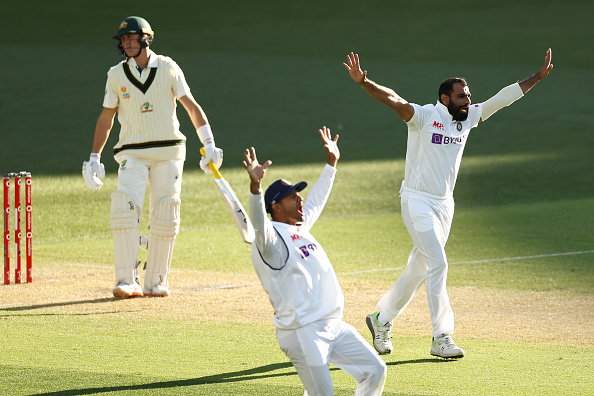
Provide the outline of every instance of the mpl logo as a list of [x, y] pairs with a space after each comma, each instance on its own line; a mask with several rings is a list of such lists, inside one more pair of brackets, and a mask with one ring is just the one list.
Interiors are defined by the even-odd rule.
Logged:
[[434, 121], [433, 126], [435, 128], [439, 130], [445, 131], [444, 125], [436, 121]]

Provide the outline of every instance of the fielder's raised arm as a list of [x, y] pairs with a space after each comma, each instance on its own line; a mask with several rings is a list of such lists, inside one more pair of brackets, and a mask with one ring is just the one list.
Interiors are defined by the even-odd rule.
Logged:
[[335, 167], [340, 157], [340, 152], [337, 143], [339, 137], [338, 133], [332, 140], [330, 129], [325, 127], [319, 130], [320, 136], [324, 144], [324, 149], [325, 147], [328, 157], [328, 162], [327, 162], [330, 166]]
[[[263, 164], [259, 164], [257, 157], [255, 148], [251, 147], [250, 149], [246, 149], [244, 153], [245, 160], [242, 162], [250, 177], [250, 191], [254, 194], [259, 194], [262, 192], [261, 187], [261, 181], [265, 175], [267, 169], [272, 163], [272, 161], [268, 160]], [[335, 168], [340, 157], [340, 151], [338, 148], [337, 142], [339, 138], [339, 135], [335, 135], [334, 139], [332, 139], [330, 129], [323, 125], [322, 129], [319, 129], [319, 133], [327, 153], [328, 157], [327, 163]]]
[[545, 78], [553, 68], [553, 64], [551, 63], [552, 57], [552, 52], [550, 48], [549, 48], [546, 53], [545, 57], [545, 61], [543, 65], [539, 71], [532, 76], [527, 78], [519, 83], [520, 87], [525, 95], [536, 83]]
[[551, 63], [552, 55], [551, 49], [549, 48], [546, 53], [545, 62], [538, 72], [518, 83], [515, 83], [503, 88], [495, 95], [483, 103], [483, 108], [481, 117], [479, 122], [485, 121], [487, 119], [496, 112], [504, 107], [508, 106], [524, 95], [535, 85], [541, 80], [545, 78], [553, 68], [553, 64]]
[[408, 122], [412, 117], [414, 113], [414, 107], [401, 97], [393, 90], [378, 84], [367, 78], [367, 71], [362, 71], [360, 66], [359, 55], [352, 52], [347, 57], [348, 64], [343, 62], [343, 64], [348, 71], [352, 79], [363, 87], [372, 97], [396, 111], [399, 116], [403, 121]]

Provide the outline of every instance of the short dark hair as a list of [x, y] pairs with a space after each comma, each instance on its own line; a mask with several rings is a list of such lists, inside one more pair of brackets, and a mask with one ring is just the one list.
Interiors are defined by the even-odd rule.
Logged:
[[468, 84], [464, 77], [452, 77], [447, 79], [442, 82], [439, 88], [438, 95], [438, 100], [441, 104], [441, 96], [444, 94], [450, 96], [450, 95], [453, 91], [453, 87], [455, 83], [463, 84], [461, 85], [467, 88]]

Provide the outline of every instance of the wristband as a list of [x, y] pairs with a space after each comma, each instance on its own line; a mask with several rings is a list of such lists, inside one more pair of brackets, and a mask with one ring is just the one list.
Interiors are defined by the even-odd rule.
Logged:
[[97, 153], [91, 153], [90, 156], [90, 160], [93, 160], [95, 158], [99, 163], [101, 155], [102, 154]]
[[206, 141], [211, 140], [214, 142], [214, 137], [213, 135], [209, 123], [198, 128], [196, 131], [201, 143], [205, 144]]

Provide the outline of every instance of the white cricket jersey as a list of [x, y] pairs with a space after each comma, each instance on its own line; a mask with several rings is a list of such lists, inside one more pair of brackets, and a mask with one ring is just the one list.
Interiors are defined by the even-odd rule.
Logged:
[[296, 329], [319, 320], [341, 319], [343, 314], [344, 297], [332, 265], [320, 243], [311, 235], [310, 230], [325, 206], [333, 184], [336, 168], [326, 165], [320, 177], [309, 193], [304, 208], [304, 220], [302, 224], [293, 226], [283, 223], [271, 221], [268, 217], [265, 210], [263, 194], [250, 194], [250, 215], [256, 234], [252, 249], [251, 257], [255, 269], [274, 309], [273, 324], [280, 329]]
[[180, 68], [170, 57], [158, 55], [149, 50], [149, 61], [146, 68], [139, 72], [134, 57], [121, 62], [109, 70], [107, 80], [103, 106], [107, 108], [118, 108], [118, 120], [121, 126], [119, 140], [114, 149], [114, 153], [139, 154], [148, 158], [152, 156], [163, 157], [164, 152], [170, 155], [168, 159], [185, 159], [185, 137], [179, 130], [180, 124], [176, 116], [177, 99], [191, 93]]
[[408, 127], [408, 137], [404, 180], [402, 184], [403, 189], [410, 189], [439, 198], [451, 196], [454, 190], [463, 152], [470, 130], [478, 125], [482, 114], [482, 103], [469, 106], [467, 121], [457, 121], [452, 118], [446, 106], [439, 102], [435, 105], [428, 104], [423, 107], [413, 103], [414, 115], [407, 123]]

